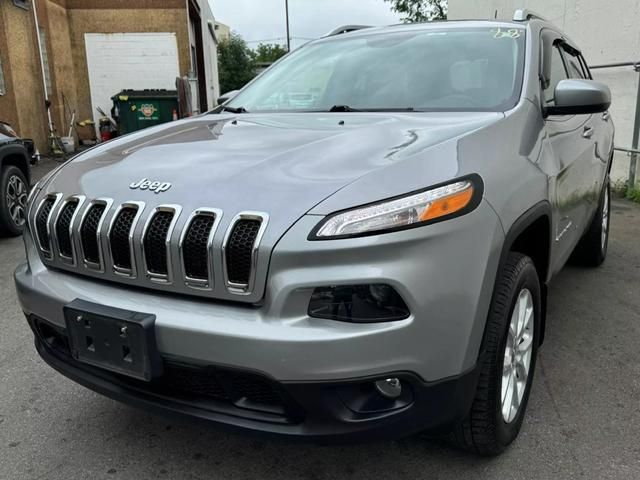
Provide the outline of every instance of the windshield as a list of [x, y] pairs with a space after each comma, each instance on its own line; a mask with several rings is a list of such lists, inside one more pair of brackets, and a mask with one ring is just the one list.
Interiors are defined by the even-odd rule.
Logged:
[[345, 106], [356, 110], [474, 111], [503, 111], [513, 107], [517, 103], [522, 85], [525, 30], [520, 28], [456, 28], [440, 29], [432, 28], [391, 33], [337, 37], [308, 45], [289, 55], [249, 85], [227, 105], [233, 108], [242, 108], [249, 112], [270, 111], [280, 112], [345, 110]]

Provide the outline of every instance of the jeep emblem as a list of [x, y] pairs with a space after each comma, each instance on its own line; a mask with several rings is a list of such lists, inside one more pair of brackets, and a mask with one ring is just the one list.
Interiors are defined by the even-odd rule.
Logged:
[[156, 193], [157, 194], [167, 191], [171, 188], [172, 184], [167, 182], [151, 181], [146, 178], [144, 178], [139, 181], [130, 184], [130, 189], [148, 190]]

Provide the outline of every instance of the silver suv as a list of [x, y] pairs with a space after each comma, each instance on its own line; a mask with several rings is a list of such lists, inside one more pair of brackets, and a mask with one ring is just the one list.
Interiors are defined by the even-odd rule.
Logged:
[[539, 347], [544, 337], [547, 284], [569, 259], [596, 267], [606, 258], [609, 220], [609, 181], [614, 129], [608, 113], [610, 94], [606, 86], [593, 81], [578, 47], [552, 25], [520, 10], [513, 21], [467, 21], [370, 28], [343, 28], [288, 55], [215, 111], [123, 137], [83, 153], [37, 184], [30, 200], [25, 239], [27, 259], [14, 273], [18, 294], [42, 358], [59, 372], [95, 391], [150, 410], [176, 412], [230, 426], [327, 442], [401, 436], [421, 431], [451, 432], [459, 445], [481, 454], [497, 454], [516, 438], [523, 420]]

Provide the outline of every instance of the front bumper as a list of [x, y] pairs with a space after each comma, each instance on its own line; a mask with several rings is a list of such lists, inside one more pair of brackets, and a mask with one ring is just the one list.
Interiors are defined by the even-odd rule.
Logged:
[[[312, 440], [322, 443], [343, 443], [395, 438], [426, 431], [434, 433], [446, 432], [469, 411], [477, 384], [478, 372], [476, 368], [458, 377], [430, 384], [422, 381], [414, 374], [403, 372], [393, 372], [386, 375], [402, 379], [403, 395], [399, 401], [385, 400], [378, 396], [374, 409], [363, 408], [363, 398], [379, 395], [372, 390], [373, 382], [381, 377], [322, 382], [280, 382], [252, 373], [212, 366], [200, 367], [204, 373], [218, 377], [225, 374], [231, 383], [233, 376], [254, 376], [254, 382], [261, 382], [260, 393], [255, 385], [248, 387], [249, 397], [258, 395], [263, 403], [250, 403], [246, 396], [236, 401], [212, 393], [210, 386], [202, 391], [207, 395], [181, 390], [161, 377], [150, 383], [137, 380], [81, 363], [73, 359], [64, 345], [65, 331], [31, 315], [27, 320], [34, 332], [36, 349], [46, 363], [70, 379], [100, 394], [145, 410], [214, 422], [233, 429]], [[165, 375], [177, 365], [165, 358]], [[56, 339], [52, 341], [51, 330], [56, 329]], [[268, 383], [271, 394], [266, 393]]]

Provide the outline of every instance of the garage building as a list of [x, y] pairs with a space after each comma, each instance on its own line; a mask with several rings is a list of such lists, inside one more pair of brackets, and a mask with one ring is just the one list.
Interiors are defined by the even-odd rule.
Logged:
[[0, 0], [0, 120], [11, 123], [21, 136], [34, 138], [39, 149], [46, 151], [50, 122], [57, 135], [66, 135], [71, 111], [76, 110], [76, 120], [98, 119], [97, 106], [108, 112], [111, 107], [110, 97], [124, 89], [175, 89], [176, 76], [187, 76], [191, 85], [193, 109], [203, 112], [214, 105], [219, 94], [215, 20], [206, 0], [42, 0]]

